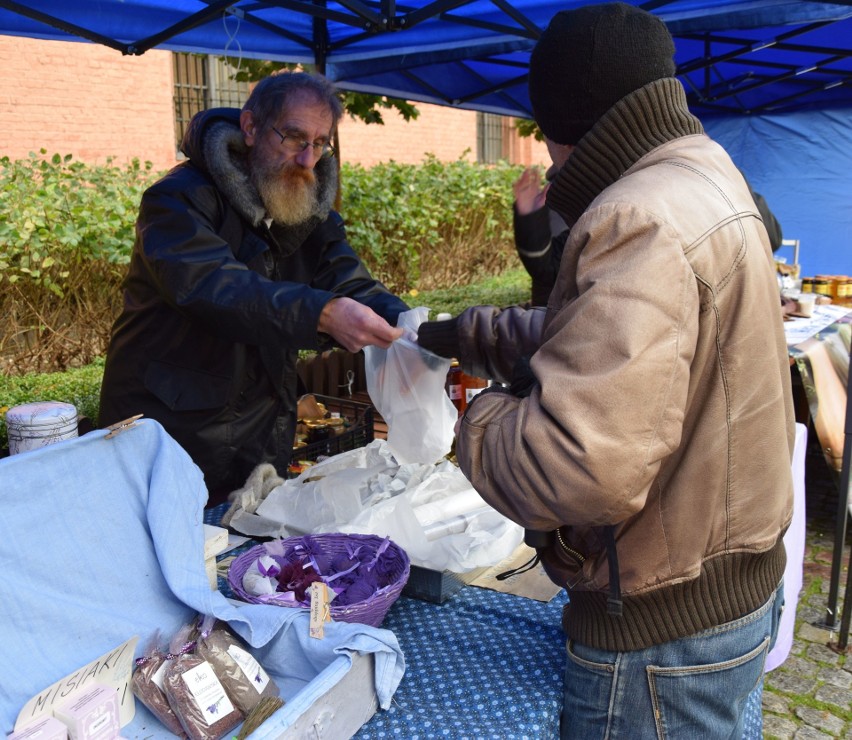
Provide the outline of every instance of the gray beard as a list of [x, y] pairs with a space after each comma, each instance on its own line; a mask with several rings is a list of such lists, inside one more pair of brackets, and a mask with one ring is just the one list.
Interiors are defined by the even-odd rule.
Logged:
[[277, 223], [284, 225], [296, 225], [308, 221], [311, 217], [320, 215], [320, 205], [318, 201], [318, 183], [315, 177], [312, 183], [289, 172], [285, 174], [279, 169], [265, 166], [253, 161], [251, 168], [251, 180], [256, 188], [269, 216]]

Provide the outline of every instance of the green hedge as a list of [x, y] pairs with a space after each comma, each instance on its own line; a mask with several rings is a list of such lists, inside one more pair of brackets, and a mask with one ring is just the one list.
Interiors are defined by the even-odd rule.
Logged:
[[[470, 267], [487, 261], [498, 273], [514, 255], [511, 227], [512, 183], [522, 168], [505, 164], [484, 166], [462, 160], [445, 164], [430, 156], [420, 166], [390, 162], [367, 168], [343, 162], [341, 170], [341, 212], [347, 224], [348, 239], [376, 275], [399, 293], [419, 286], [431, 253], [437, 253], [436, 267], [448, 261], [440, 250], [449, 243], [458, 254], [455, 269], [463, 282], [480, 275]], [[28, 285], [26, 296], [37, 303], [52, 295], [74, 300], [74, 276], [83, 270], [113, 266], [111, 273], [117, 288], [132, 248], [135, 220], [142, 191], [161, 174], [153, 170], [150, 162], [135, 161], [123, 167], [90, 165], [56, 154], [46, 160], [44, 151], [25, 160], [0, 159], [0, 197], [5, 205], [0, 213], [0, 284]]]
[[[25, 160], [0, 159], [0, 197], [4, 204], [0, 217], [0, 284], [32, 283], [63, 297], [72, 279], [71, 271], [90, 261], [124, 266], [128, 261], [133, 240], [134, 224], [142, 191], [155, 177], [151, 162], [142, 165], [137, 159], [127, 166], [95, 166], [73, 161], [71, 155], [54, 154], [49, 160], [44, 158], [46, 153], [43, 149], [39, 155], [33, 153]], [[118, 277], [123, 273], [122, 269], [115, 272]]]
[[492, 274], [501, 272], [505, 267], [518, 265], [512, 235], [512, 184], [523, 168], [503, 163], [487, 167], [462, 160], [444, 164], [433, 157], [427, 157], [421, 165], [385, 163], [368, 168], [344, 163], [341, 171], [342, 193], [342, 214], [346, 222], [348, 238], [376, 276], [394, 290], [403, 291], [418, 287], [435, 288], [450, 281], [461, 285], [483, 276], [483, 265], [491, 266]]

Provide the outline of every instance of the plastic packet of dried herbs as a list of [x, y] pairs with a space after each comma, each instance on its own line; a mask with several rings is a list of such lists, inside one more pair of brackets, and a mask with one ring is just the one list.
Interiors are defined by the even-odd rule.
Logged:
[[182, 643], [178, 640], [173, 640], [170, 646], [168, 665], [164, 677], [164, 692], [186, 735], [192, 740], [219, 740], [241, 723], [245, 716], [232, 703], [212, 665], [195, 651], [195, 641]]
[[264, 697], [276, 698], [279, 694], [278, 686], [246, 648], [236, 635], [232, 633], [225, 623], [208, 616], [202, 619], [197, 640], [196, 653], [208, 661], [213, 667], [231, 700], [246, 717]]
[[163, 679], [168, 663], [166, 654], [159, 646], [159, 632], [157, 632], [146, 647], [143, 655], [135, 660], [136, 666], [131, 678], [131, 689], [133, 693], [171, 733], [180, 737], [186, 736], [177, 717], [171, 708], [163, 688]]

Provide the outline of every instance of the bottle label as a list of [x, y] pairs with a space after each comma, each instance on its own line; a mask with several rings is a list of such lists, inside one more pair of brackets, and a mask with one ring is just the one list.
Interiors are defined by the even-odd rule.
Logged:
[[448, 386], [447, 391], [450, 399], [454, 401], [460, 400], [463, 396], [463, 392], [461, 384], [452, 384]]
[[471, 399], [485, 388], [483, 387], [479, 387], [475, 388], [465, 388], [465, 397], [466, 403], [470, 403]]

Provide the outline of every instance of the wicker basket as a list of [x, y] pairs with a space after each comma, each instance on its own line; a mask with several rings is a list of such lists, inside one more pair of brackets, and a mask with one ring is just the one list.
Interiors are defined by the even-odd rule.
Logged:
[[[363, 562], [368, 558], [374, 559], [382, 546], [386, 547], [378, 557], [386, 583], [382, 585], [367, 599], [347, 604], [336, 605], [333, 600], [329, 608], [332, 620], [366, 624], [376, 627], [380, 626], [387, 612], [400, 594], [408, 579], [410, 571], [410, 561], [404, 550], [392, 541], [375, 535], [326, 533], [282, 539], [275, 545], [283, 548], [284, 556], [272, 555], [279, 564], [301, 562], [304, 556], [298, 550], [307, 543], [319, 549], [331, 559], [339, 555], [344, 555], [359, 547], [357, 558]], [[280, 594], [258, 596], [246, 592], [243, 586], [243, 578], [248, 570], [261, 556], [269, 554], [267, 545], [262, 544], [251, 548], [234, 559], [228, 571], [228, 583], [235, 597], [246, 602], [308, 609], [306, 605], [282, 600]], [[325, 577], [334, 573], [321, 573]]]

